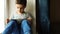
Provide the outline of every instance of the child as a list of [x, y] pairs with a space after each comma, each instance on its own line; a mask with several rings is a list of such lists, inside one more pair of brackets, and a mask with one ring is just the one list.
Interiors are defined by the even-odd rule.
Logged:
[[27, 7], [26, 6], [27, 1], [25, 0], [16, 0], [16, 7], [17, 9], [16, 13], [15, 13], [6, 20], [6, 23], [8, 23], [10, 19], [17, 19], [15, 20], [19, 21], [23, 19], [26, 19], [30, 21], [32, 20], [31, 16], [23, 10]]
[[11, 17], [6, 20], [6, 23], [8, 23], [6, 28], [3, 33], [4, 34], [31, 34], [31, 33], [30, 29], [31, 31], [30, 24], [32, 19], [30, 15], [23, 10], [27, 7], [26, 6], [27, 0], [16, 0], [16, 6], [17, 10]]

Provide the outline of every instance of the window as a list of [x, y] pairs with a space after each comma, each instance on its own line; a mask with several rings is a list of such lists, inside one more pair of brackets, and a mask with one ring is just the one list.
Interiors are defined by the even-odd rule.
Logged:
[[4, 29], [4, 0], [0, 0], [0, 33], [2, 33]]

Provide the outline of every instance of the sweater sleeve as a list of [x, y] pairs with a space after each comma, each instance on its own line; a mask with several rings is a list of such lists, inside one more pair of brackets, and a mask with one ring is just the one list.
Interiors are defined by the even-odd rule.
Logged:
[[9, 18], [10, 20], [14, 18], [14, 14], [11, 14]]
[[30, 14], [28, 12], [27, 14], [27, 18], [32, 18]]

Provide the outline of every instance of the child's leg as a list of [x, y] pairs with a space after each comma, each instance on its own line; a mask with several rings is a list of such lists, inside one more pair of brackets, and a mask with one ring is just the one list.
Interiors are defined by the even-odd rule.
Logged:
[[13, 20], [9, 21], [9, 22], [6, 27], [6, 28], [2, 34], [18, 34], [19, 33], [18, 30], [17, 25], [17, 21], [16, 20]]
[[31, 28], [28, 20], [22, 20], [21, 26], [22, 32], [20, 33], [27, 34], [31, 34]]

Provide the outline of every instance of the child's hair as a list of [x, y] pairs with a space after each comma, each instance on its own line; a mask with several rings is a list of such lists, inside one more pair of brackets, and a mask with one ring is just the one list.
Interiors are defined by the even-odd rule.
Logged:
[[27, 2], [27, 0], [16, 0], [16, 4], [21, 4], [25, 6], [26, 6]]

